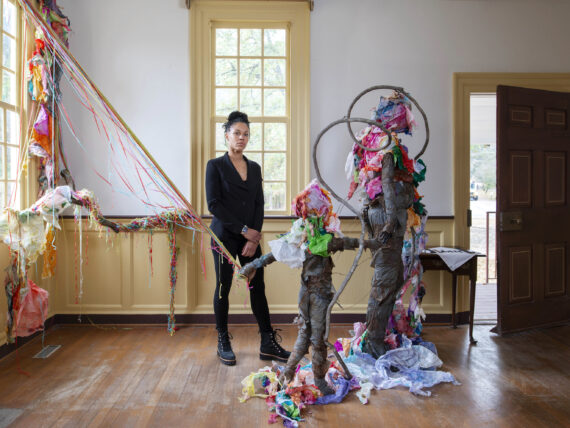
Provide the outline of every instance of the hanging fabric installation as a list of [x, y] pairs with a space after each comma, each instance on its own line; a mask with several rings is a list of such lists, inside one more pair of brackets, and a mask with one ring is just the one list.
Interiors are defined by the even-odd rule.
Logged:
[[[83, 210], [87, 211], [91, 226], [125, 233], [160, 229], [168, 231], [170, 253], [170, 314], [168, 318], [168, 330], [171, 335], [175, 332], [174, 297], [177, 276], [176, 263], [179, 250], [176, 244], [176, 230], [182, 228], [201, 234], [201, 265], [205, 272], [203, 234], [212, 242], [212, 247], [235, 265], [239, 265], [161, 168], [68, 50], [69, 20], [53, 0], [40, 0], [38, 8], [29, 0], [17, 0], [23, 11], [25, 27], [23, 35], [34, 29], [35, 48], [27, 62], [27, 73], [24, 86], [31, 99], [30, 115], [31, 121], [20, 155], [19, 175], [27, 171], [30, 158], [38, 158], [39, 182], [38, 200], [29, 208], [22, 210], [7, 208], [0, 215], [0, 238], [10, 248], [12, 264], [5, 282], [9, 309], [8, 336], [10, 341], [34, 328], [18, 328], [18, 312], [22, 302], [37, 301], [25, 297], [30, 293], [43, 296], [47, 305], [47, 294], [38, 293], [28, 278], [28, 272], [41, 254], [44, 258], [42, 273], [43, 278], [54, 275], [57, 261], [56, 236], [60, 228], [58, 218], [65, 208], [72, 205], [76, 207], [76, 241], [78, 273], [77, 301], [81, 296], [84, 241], [81, 217]], [[87, 189], [77, 190], [65, 157], [63, 138], [64, 132], [71, 137], [64, 144], [68, 147], [73, 144], [85, 152], [86, 167], [114, 193], [137, 202], [149, 214], [126, 223], [118, 223], [105, 218], [94, 194]], [[67, 85], [73, 101], [90, 116], [100, 138], [94, 143], [96, 153], [87, 152], [87, 142], [81, 138], [81, 129], [75, 126], [61, 94], [60, 86], [63, 82]], [[108, 161], [103, 165], [94, 161], [98, 153], [108, 153]]]

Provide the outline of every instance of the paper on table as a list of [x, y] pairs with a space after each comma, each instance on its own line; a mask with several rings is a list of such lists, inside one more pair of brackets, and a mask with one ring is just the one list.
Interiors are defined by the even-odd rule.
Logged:
[[477, 255], [477, 253], [464, 250], [446, 247], [435, 247], [426, 249], [426, 253], [427, 252], [438, 254], [450, 270], [454, 270], [461, 266], [469, 260]]

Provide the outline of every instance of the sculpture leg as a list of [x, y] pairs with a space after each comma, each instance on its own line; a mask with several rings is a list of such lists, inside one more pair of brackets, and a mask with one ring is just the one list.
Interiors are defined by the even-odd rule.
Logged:
[[286, 367], [280, 377], [280, 381], [284, 384], [289, 382], [294, 376], [298, 364], [304, 356], [308, 353], [312, 331], [312, 327], [310, 317], [310, 295], [304, 285], [302, 285], [299, 294], [299, 316], [301, 317], [302, 323], [299, 327], [298, 335], [294, 346], [287, 362]]
[[366, 351], [375, 358], [377, 358], [385, 353], [388, 349], [384, 341], [386, 333], [386, 329], [397, 295], [403, 284], [403, 266], [401, 258], [402, 238], [393, 238], [394, 242], [391, 243], [390, 248], [385, 248], [379, 249], [375, 255], [374, 264], [374, 274], [372, 282], [372, 287], [369, 299], [367, 313], [367, 323], [368, 333], [366, 345]]
[[326, 373], [330, 364], [327, 358], [327, 349], [324, 337], [326, 326], [326, 313], [333, 296], [330, 289], [320, 289], [321, 293], [311, 293], [311, 301], [310, 312], [312, 328], [310, 340], [312, 345], [312, 367], [316, 385], [323, 395], [333, 394], [334, 390], [329, 387], [325, 379]]

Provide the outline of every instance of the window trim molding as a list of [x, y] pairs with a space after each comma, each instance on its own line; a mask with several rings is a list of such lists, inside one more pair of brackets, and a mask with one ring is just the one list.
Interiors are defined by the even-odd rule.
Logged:
[[208, 214], [205, 198], [205, 169], [207, 161], [215, 156], [215, 149], [206, 144], [213, 138], [209, 115], [212, 110], [211, 90], [213, 83], [212, 78], [211, 21], [275, 22], [279, 23], [288, 22], [290, 26], [290, 97], [289, 101], [290, 121], [289, 156], [287, 160], [288, 194], [294, 195], [303, 189], [310, 178], [310, 50], [309, 46], [310, 22], [310, 12], [308, 4], [295, 1], [263, 1], [195, 0], [190, 11], [190, 165], [190, 200], [198, 213]]

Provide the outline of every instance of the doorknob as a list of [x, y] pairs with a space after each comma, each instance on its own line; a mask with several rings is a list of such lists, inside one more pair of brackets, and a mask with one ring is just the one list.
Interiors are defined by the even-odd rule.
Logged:
[[499, 231], [511, 231], [522, 230], [523, 226], [522, 212], [517, 211], [515, 212], [501, 212], [499, 218]]

